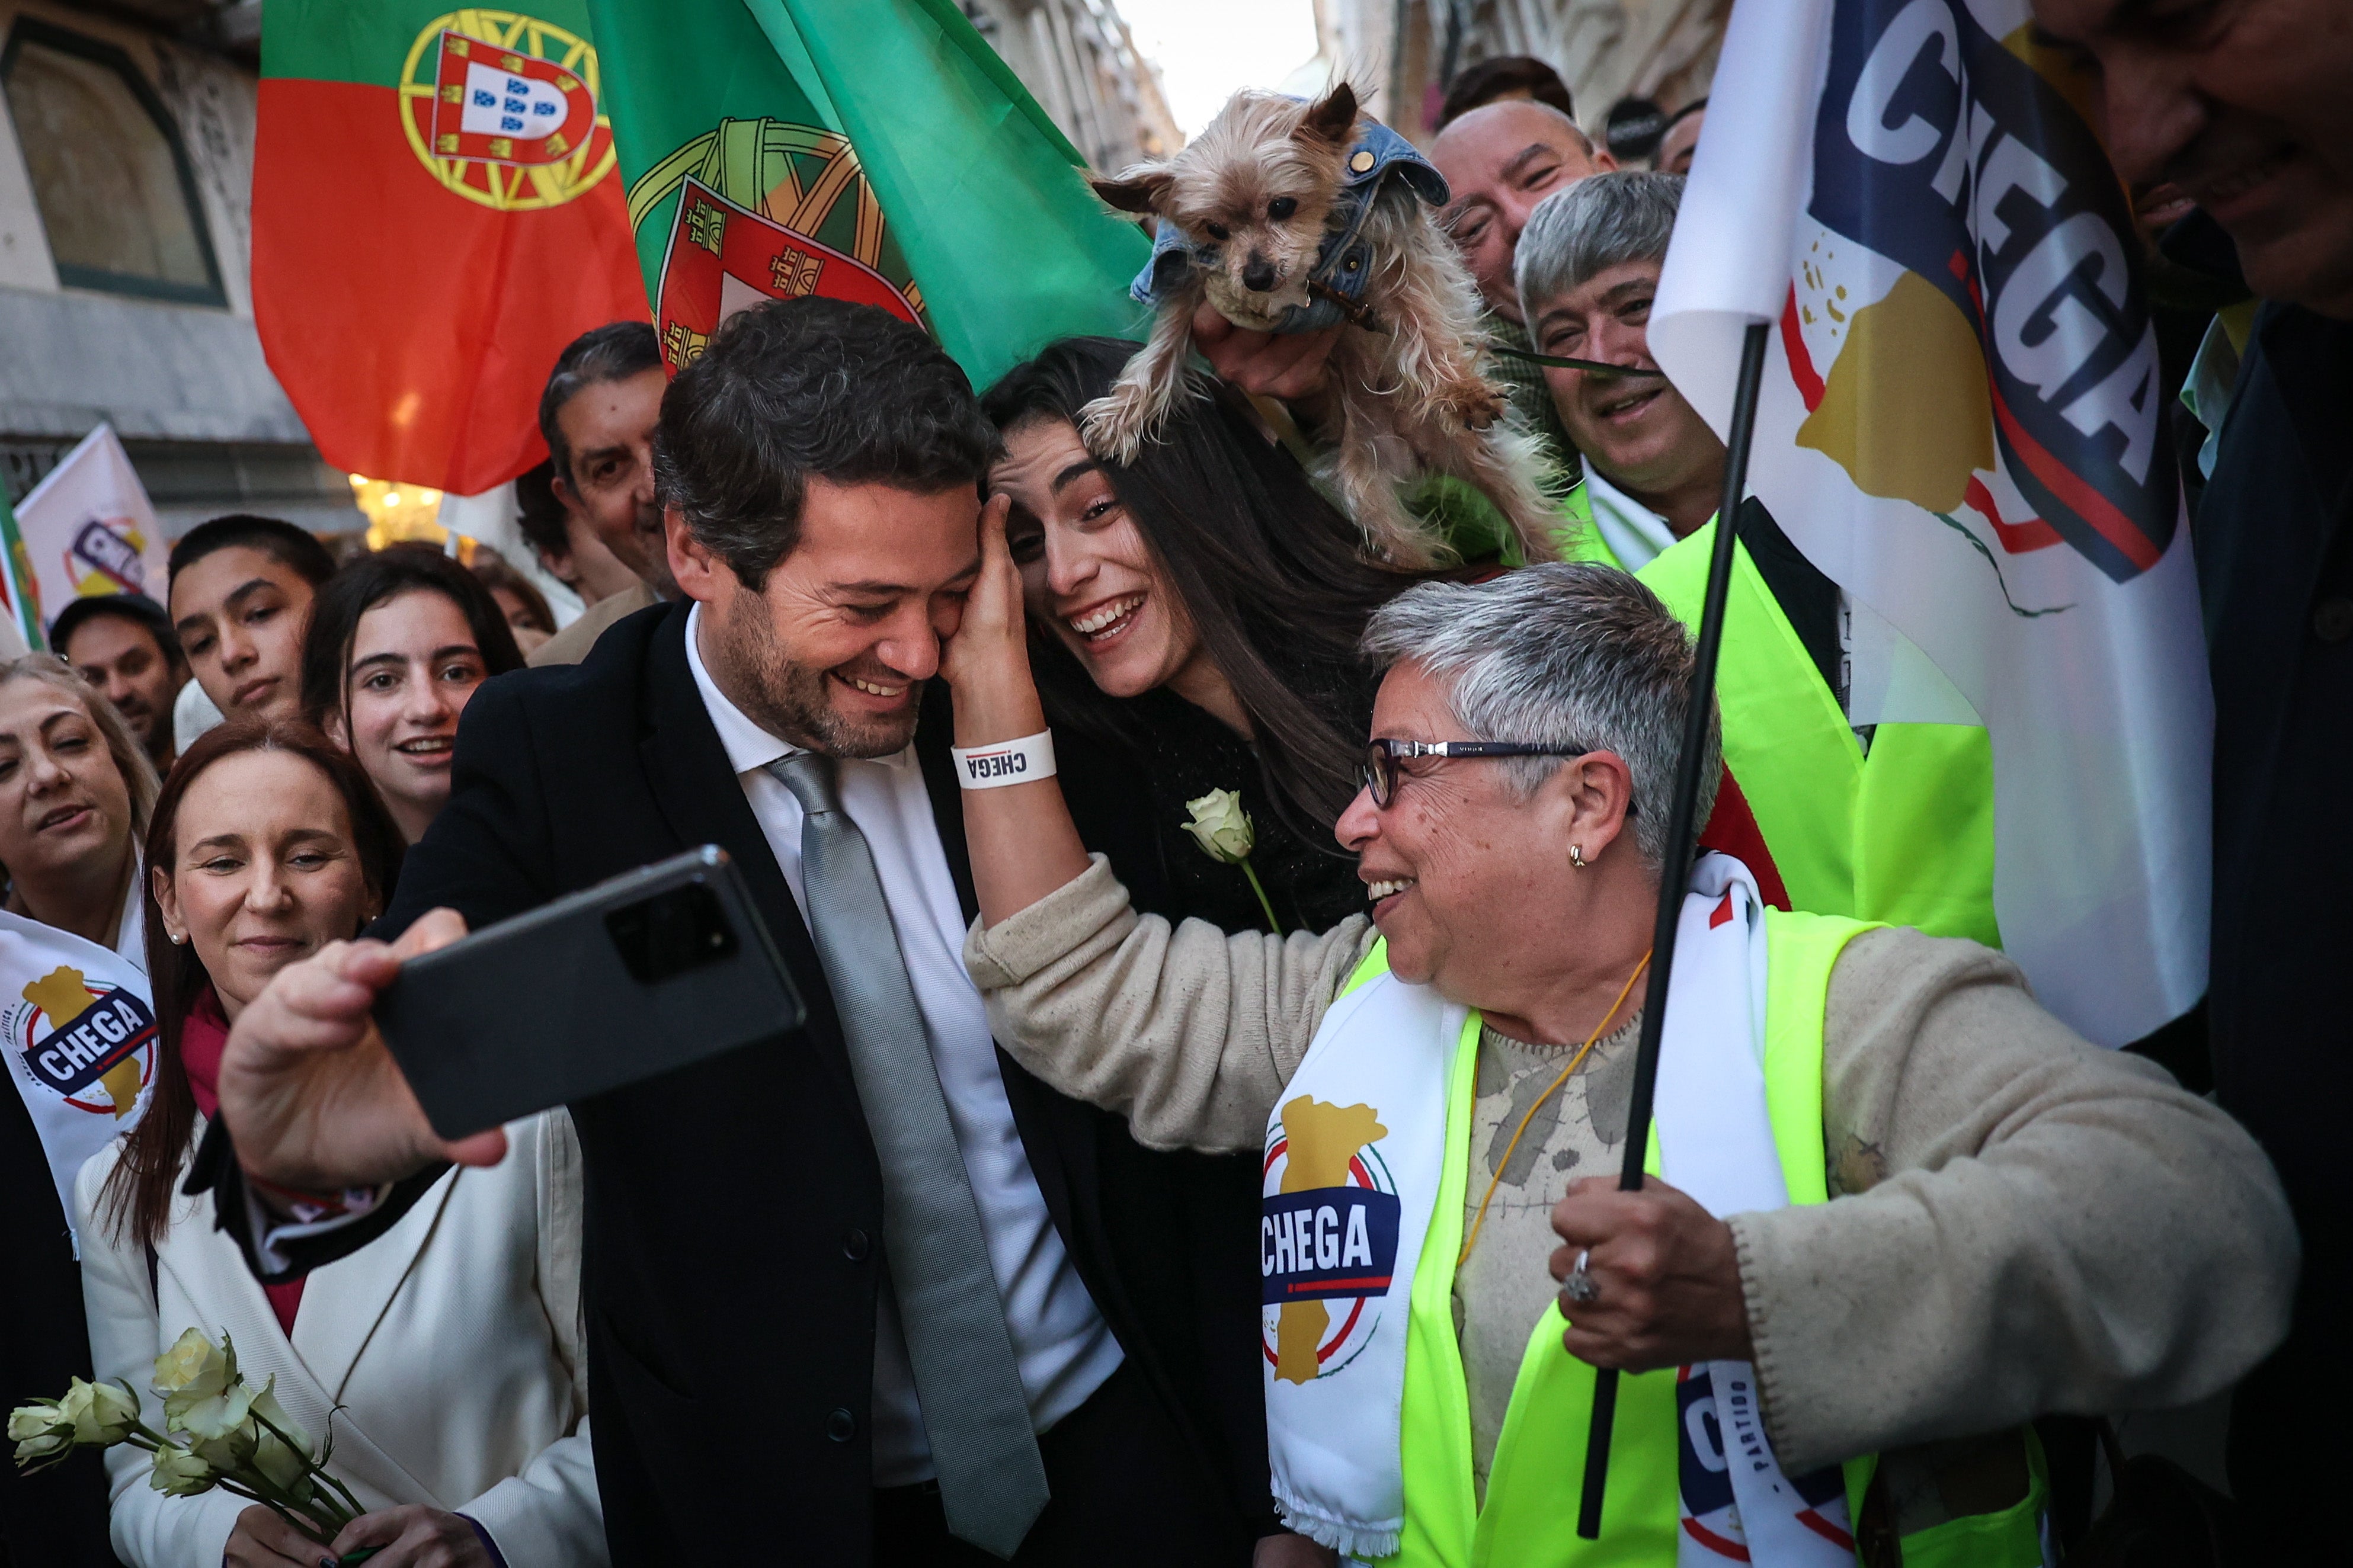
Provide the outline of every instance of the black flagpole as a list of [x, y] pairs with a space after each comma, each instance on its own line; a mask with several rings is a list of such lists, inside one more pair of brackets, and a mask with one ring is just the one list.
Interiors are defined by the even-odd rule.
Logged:
[[[1769, 328], [1762, 321], [1749, 324], [1745, 336], [1728, 444], [1725, 477], [1696, 643], [1692, 689], [1671, 803], [1667, 845], [1630, 1103], [1620, 1190], [1635, 1192], [1642, 1185], [1670, 978], [1681, 910], [1689, 879], [1673, 868], [1691, 865], [1698, 827], [1695, 818], [1700, 759], [1704, 755], [1734, 555], [1736, 518], [1742, 502]], [[1597, 1369], [1577, 1532], [1584, 1539], [1599, 1540], [1619, 1382], [1616, 1369]]]

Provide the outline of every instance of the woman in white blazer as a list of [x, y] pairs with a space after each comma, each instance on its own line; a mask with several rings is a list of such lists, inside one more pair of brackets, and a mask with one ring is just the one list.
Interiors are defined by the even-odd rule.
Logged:
[[212, 1220], [209, 1200], [179, 1194], [230, 1021], [280, 968], [355, 930], [377, 910], [397, 864], [401, 835], [357, 768], [312, 729], [287, 721], [246, 719], [207, 732], [185, 754], [159, 798], [148, 843], [150, 969], [164, 1047], [148, 1120], [83, 1169], [76, 1194], [84, 1233], [84, 1289], [98, 1377], [124, 1379], [151, 1399], [154, 1360], [189, 1327], [231, 1337], [250, 1382], [274, 1376], [279, 1402], [312, 1436], [332, 1435], [330, 1468], [369, 1510], [324, 1549], [263, 1508], [218, 1490], [183, 1500], [150, 1489], [145, 1455], [125, 1446], [109, 1452], [114, 1550], [131, 1568], [307, 1568], [372, 1545], [371, 1568], [546, 1568], [607, 1562], [588, 1436], [579, 1285], [579, 1159], [568, 1117], [555, 1111], [511, 1126], [512, 1152], [498, 1167], [452, 1169], [383, 1237], [290, 1286], [263, 1288]]

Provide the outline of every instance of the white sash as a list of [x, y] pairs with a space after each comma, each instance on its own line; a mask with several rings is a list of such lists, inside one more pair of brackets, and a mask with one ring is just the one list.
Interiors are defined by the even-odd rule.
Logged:
[[[1786, 1208], [1788, 1195], [1770, 1124], [1764, 1073], [1768, 963], [1762, 904], [1747, 868], [1733, 858], [1711, 852], [1699, 859], [1681, 913], [1654, 1105], [1662, 1176], [1717, 1217]], [[1712, 1568], [1728, 1562], [1751, 1562], [1778, 1568], [1851, 1568], [1854, 1553], [1841, 1469], [1835, 1465], [1792, 1479], [1783, 1474], [1764, 1432], [1753, 1366], [1746, 1361], [1718, 1361], [1682, 1369], [1678, 1387], [1682, 1531], [1678, 1568]]]
[[0, 910], [0, 1053], [43, 1147], [69, 1229], [73, 1226], [75, 1181], [83, 1163], [133, 1123], [152, 1096], [158, 1046], [147, 976], [124, 956], [55, 928]]
[[[1382, 974], [1334, 1005], [1269, 1121], [1261, 1237], [1270, 1449], [1275, 1493], [1290, 1526], [1355, 1559], [1393, 1555], [1405, 1521], [1400, 1419], [1408, 1318], [1417, 1266], [1444, 1173], [1449, 1070], [1470, 1016], [1430, 990]], [[1698, 862], [1681, 917], [1655, 1110], [1665, 1177], [1716, 1215], [1784, 1207], [1788, 1202], [1763, 1091], [1767, 941], [1754, 880], [1736, 859], [1710, 853]], [[1836, 1468], [1789, 1482], [1766, 1443], [1746, 1363], [1718, 1363], [1685, 1370], [1679, 1400], [1684, 1521], [1679, 1567], [1741, 1560], [1787, 1568], [1851, 1563], [1852, 1549]]]

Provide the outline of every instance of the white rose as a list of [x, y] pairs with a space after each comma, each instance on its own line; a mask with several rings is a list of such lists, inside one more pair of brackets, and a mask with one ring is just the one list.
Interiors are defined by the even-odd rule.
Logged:
[[156, 1363], [158, 1391], [164, 1393], [167, 1426], [202, 1439], [225, 1439], [247, 1425], [254, 1392], [242, 1382], [237, 1370], [233, 1342], [226, 1334], [220, 1346], [216, 1348], [197, 1330], [190, 1328]]
[[217, 1394], [185, 1405], [170, 1423], [173, 1427], [200, 1440], [228, 1440], [243, 1433], [248, 1451], [252, 1441], [250, 1409], [255, 1391], [241, 1382]]
[[1210, 858], [1224, 864], [1240, 864], [1251, 854], [1254, 845], [1254, 827], [1237, 791], [1213, 790], [1203, 796], [1187, 802], [1190, 819], [1184, 826]]
[[212, 1489], [216, 1479], [214, 1469], [201, 1458], [188, 1450], [166, 1444], [157, 1449], [153, 1457], [150, 1483], [153, 1489], [174, 1497], [193, 1497]]
[[308, 1455], [312, 1447], [311, 1436], [284, 1409], [274, 1397], [274, 1374], [252, 1398], [250, 1409], [258, 1422], [265, 1422], [288, 1443]]
[[138, 1400], [122, 1387], [111, 1384], [91, 1384], [75, 1376], [66, 1395], [57, 1405], [60, 1416], [71, 1422], [76, 1443], [102, 1447], [121, 1442], [141, 1413]]
[[15, 1459], [20, 1467], [61, 1457], [74, 1445], [74, 1422], [64, 1415], [57, 1402], [40, 1401], [18, 1406], [11, 1410], [6, 1427], [6, 1437], [16, 1444]]
[[215, 1387], [226, 1383], [228, 1374], [228, 1357], [220, 1348], [214, 1345], [201, 1331], [191, 1326], [154, 1363], [154, 1390], [167, 1397], [203, 1380], [216, 1380]]
[[298, 1504], [308, 1502], [315, 1490], [311, 1474], [310, 1436], [274, 1399], [274, 1375], [250, 1401], [251, 1430], [255, 1444], [250, 1463]]

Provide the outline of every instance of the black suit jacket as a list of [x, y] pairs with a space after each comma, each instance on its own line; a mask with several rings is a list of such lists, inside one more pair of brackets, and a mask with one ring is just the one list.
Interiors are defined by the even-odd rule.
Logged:
[[[829, 991], [807, 928], [705, 710], [684, 655], [685, 605], [643, 610], [607, 630], [582, 666], [523, 671], [487, 682], [470, 700], [459, 732], [451, 801], [408, 858], [379, 934], [392, 934], [437, 905], [457, 908], [476, 928], [700, 843], [717, 843], [736, 860], [807, 1005], [805, 1031], [571, 1106], [584, 1153], [592, 1428], [607, 1525], [617, 1564], [785, 1561], [856, 1565], [869, 1559], [871, 1379], [883, 1219], [881, 1176]], [[1143, 1151], [1117, 1118], [1053, 1093], [999, 1051], [1007, 1095], [1043, 1195], [1079, 1272], [1124, 1350], [1159, 1394], [1219, 1495], [1229, 1498], [1238, 1558], [1260, 1528], [1271, 1528], [1256, 1359], [1256, 1275], [1234, 1267], [1255, 1235], [1256, 1183], [1239, 1184], [1227, 1165]], [[943, 690], [934, 689], [916, 742], [950, 867], [967, 916], [976, 913]], [[1063, 762], [1068, 784], [1080, 799], [1113, 799], [1124, 782], [1080, 753]]]
[[2345, 896], [2353, 864], [2347, 801], [2353, 796], [2353, 324], [2273, 303], [2259, 315], [2194, 531], [2215, 699], [2213, 902], [2209, 1008], [2214, 1084], [2221, 1105], [2247, 1124], [2272, 1157], [2303, 1231], [2304, 1258], [2294, 1351], [2299, 1395], [2326, 1409], [2331, 1394], [2353, 1386], [2353, 1357], [2340, 1327], [2353, 1306], [2353, 1182], [2347, 1177], [2341, 1109], [2353, 1095], [2353, 908]]
[[[58, 1399], [74, 1375], [88, 1379], [92, 1373], [79, 1270], [48, 1163], [30, 1115], [14, 1088], [0, 1083], [0, 1410], [37, 1399]], [[0, 1455], [0, 1564], [48, 1568], [117, 1568], [109, 1542], [108, 1492], [101, 1459], [95, 1450], [81, 1450], [64, 1463], [27, 1477]]]

